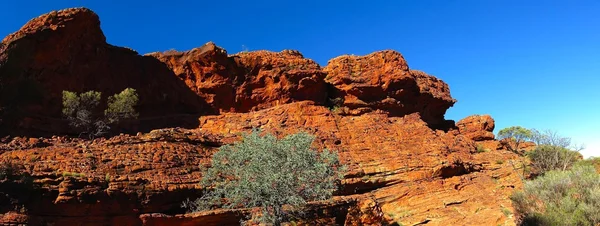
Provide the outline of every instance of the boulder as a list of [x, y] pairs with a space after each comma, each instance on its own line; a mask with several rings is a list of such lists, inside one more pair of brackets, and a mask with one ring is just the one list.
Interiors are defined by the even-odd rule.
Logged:
[[395, 51], [386, 50], [377, 52], [364, 56], [341, 56], [330, 60], [324, 70], [327, 74], [326, 81], [334, 87], [330, 96], [331, 101], [340, 103], [340, 105], [349, 109], [347, 113], [351, 115], [356, 115], [377, 110], [382, 110], [392, 116], [402, 116], [417, 112], [423, 120], [433, 127], [444, 127], [448, 125], [444, 117], [445, 111], [457, 101], [451, 97], [448, 85], [442, 81], [421, 71], [410, 70], [405, 60], [401, 54]]
[[489, 115], [473, 115], [465, 118], [461, 120], [456, 123], [456, 127], [458, 128], [459, 133], [475, 141], [479, 141], [494, 140], [495, 136], [493, 132], [495, 125], [494, 119]]

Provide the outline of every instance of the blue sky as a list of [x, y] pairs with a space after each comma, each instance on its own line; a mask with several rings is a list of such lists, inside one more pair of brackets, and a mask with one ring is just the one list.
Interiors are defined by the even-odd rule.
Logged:
[[552, 129], [587, 145], [584, 155], [600, 155], [600, 119], [600, 93], [600, 0], [566, 0], [562, 1], [544, 0], [437, 0], [357, 1], [173, 1], [133, 0], [127, 1], [70, 1], [66, 0], [34, 1], [6, 1], [0, 11], [0, 36], [4, 36], [17, 30], [30, 19], [48, 11], [70, 7], [86, 6], [100, 15], [104, 32], [110, 44], [131, 47], [141, 53], [173, 49], [188, 50], [212, 40], [232, 53], [245, 49], [254, 50], [263, 49], [278, 51], [285, 49], [295, 49], [324, 66], [330, 58], [344, 54], [364, 55], [377, 50], [392, 49], [402, 52], [411, 68], [425, 71], [442, 79], [449, 84], [454, 98], [459, 102], [447, 112], [447, 118], [457, 120], [472, 114], [491, 114], [496, 120], [497, 130], [513, 125], [542, 129]]

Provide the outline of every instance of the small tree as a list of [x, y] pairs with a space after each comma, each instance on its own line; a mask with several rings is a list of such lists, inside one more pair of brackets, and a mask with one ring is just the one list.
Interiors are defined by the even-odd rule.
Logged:
[[515, 193], [511, 198], [512, 200], [521, 225], [587, 225], [592, 226], [600, 224], [600, 176], [592, 166], [588, 165], [576, 165], [571, 170], [561, 171], [550, 171], [534, 180], [525, 182], [524, 191]]
[[562, 147], [547, 145], [542, 145], [537, 147], [532, 151], [526, 154], [531, 160], [532, 166], [537, 170], [539, 174], [543, 174], [548, 171], [553, 170], [566, 170], [568, 169], [579, 160], [583, 158], [580, 153], [575, 151], [572, 151], [566, 148]]
[[79, 94], [67, 91], [63, 91], [63, 113], [68, 119], [71, 126], [91, 136], [97, 136], [105, 133], [106, 126], [104, 122], [102, 124], [101, 115], [97, 114], [97, 108], [100, 102], [101, 96], [101, 92], [91, 91]]
[[108, 98], [108, 107], [105, 111], [105, 115], [109, 123], [116, 123], [124, 119], [134, 119], [138, 117], [138, 113], [135, 111], [134, 107], [138, 101], [138, 96], [135, 89], [127, 88], [120, 93], [115, 95]]
[[101, 97], [101, 93], [96, 91], [89, 91], [78, 95], [76, 92], [63, 91], [63, 108], [62, 112], [67, 118], [71, 126], [79, 130], [83, 134], [88, 134], [89, 139], [106, 134], [110, 129], [109, 125], [118, 123], [122, 120], [135, 118], [139, 117], [134, 108], [137, 103], [138, 99], [135, 89], [127, 88], [120, 93], [108, 98], [108, 109], [104, 110], [104, 115], [97, 109], [100, 103]]
[[279, 140], [273, 135], [260, 136], [258, 131], [254, 131], [240, 142], [233, 145], [223, 146], [213, 156], [210, 168], [204, 171], [201, 183], [207, 190], [203, 197], [193, 202], [186, 202], [183, 206], [193, 211], [207, 210], [215, 207], [232, 208], [240, 208], [261, 207], [261, 215], [256, 220], [261, 223], [270, 223], [274, 225], [279, 225], [301, 211], [302, 206], [310, 201], [327, 199], [331, 197], [343, 175], [345, 167], [340, 164], [337, 154], [327, 150], [318, 153], [310, 148], [314, 137], [306, 133], [293, 134]]
[[549, 130], [543, 132], [533, 129], [532, 132], [532, 141], [538, 145], [534, 150], [527, 154], [531, 161], [532, 166], [541, 174], [551, 170], [567, 170], [576, 162], [583, 158], [579, 152], [579, 151], [583, 149], [583, 145], [575, 145], [571, 142], [571, 138], [561, 136], [556, 132]]
[[525, 128], [518, 126], [514, 126], [512, 127], [506, 128], [499, 131], [498, 136], [499, 139], [509, 139], [508, 146], [509, 150], [514, 152], [517, 153], [519, 152], [519, 146], [524, 142], [531, 139], [532, 135], [531, 131]]

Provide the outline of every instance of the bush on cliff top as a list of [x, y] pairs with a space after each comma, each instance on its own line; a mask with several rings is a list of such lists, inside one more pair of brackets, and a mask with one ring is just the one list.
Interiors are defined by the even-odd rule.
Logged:
[[277, 225], [293, 218], [294, 215], [301, 213], [302, 206], [306, 205], [308, 201], [323, 200], [331, 197], [343, 175], [346, 166], [341, 165], [336, 153], [326, 150], [319, 153], [310, 148], [315, 137], [306, 133], [300, 133], [289, 135], [282, 139], [278, 139], [272, 135], [260, 136], [258, 131], [254, 131], [250, 134], [245, 136], [241, 142], [221, 147], [212, 157], [211, 167], [204, 171], [201, 183], [207, 190], [203, 197], [193, 202], [185, 202], [182, 206], [193, 211], [200, 211], [215, 208], [241, 208], [260, 207], [261, 215], [251, 220], [259, 222]]

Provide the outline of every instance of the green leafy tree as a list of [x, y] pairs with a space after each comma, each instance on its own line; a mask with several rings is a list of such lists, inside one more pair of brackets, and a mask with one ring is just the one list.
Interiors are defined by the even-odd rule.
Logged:
[[576, 165], [572, 169], [564, 171], [550, 171], [534, 180], [525, 182], [524, 191], [515, 193], [511, 198], [521, 225], [577, 225], [592, 226], [600, 224], [600, 176], [592, 165]]
[[71, 126], [79, 130], [80, 134], [86, 134], [91, 138], [106, 134], [110, 129], [110, 125], [118, 123], [122, 120], [137, 118], [138, 116], [134, 108], [138, 101], [138, 98], [135, 89], [127, 88], [120, 93], [108, 98], [108, 108], [103, 113], [97, 109], [101, 100], [101, 93], [96, 91], [89, 91], [84, 93], [78, 94], [74, 92], [63, 91], [63, 107], [62, 112], [68, 120]]
[[532, 135], [532, 131], [528, 129], [524, 128], [520, 126], [515, 126], [507, 128], [506, 128], [499, 131], [498, 136], [499, 139], [509, 139], [508, 146], [509, 150], [518, 153], [519, 151], [519, 147], [522, 143], [531, 139]]
[[223, 146], [212, 156], [211, 167], [204, 171], [201, 183], [207, 190], [203, 197], [193, 202], [185, 202], [183, 206], [193, 211], [200, 211], [218, 207], [227, 208], [241, 208], [260, 207], [262, 214], [253, 220], [263, 223], [278, 225], [293, 218], [294, 215], [302, 213], [302, 207], [310, 201], [330, 199], [342, 177], [346, 167], [341, 165], [337, 153], [325, 150], [319, 153], [310, 148], [315, 137], [306, 133], [300, 133], [289, 135], [282, 139], [278, 139], [272, 135], [260, 136], [258, 131], [253, 131], [240, 142], [233, 145]]
[[101, 93], [96, 91], [91, 91], [79, 94], [67, 91], [63, 91], [63, 113], [67, 118], [71, 126], [90, 136], [98, 136], [103, 134], [107, 131], [107, 126], [102, 119], [102, 115], [97, 114], [97, 109], [101, 99]]
[[134, 108], [137, 103], [139, 99], [135, 89], [127, 88], [120, 93], [115, 95], [108, 98], [108, 107], [105, 111], [105, 115], [109, 123], [116, 123], [122, 120], [127, 119], [137, 119], [138, 115]]

